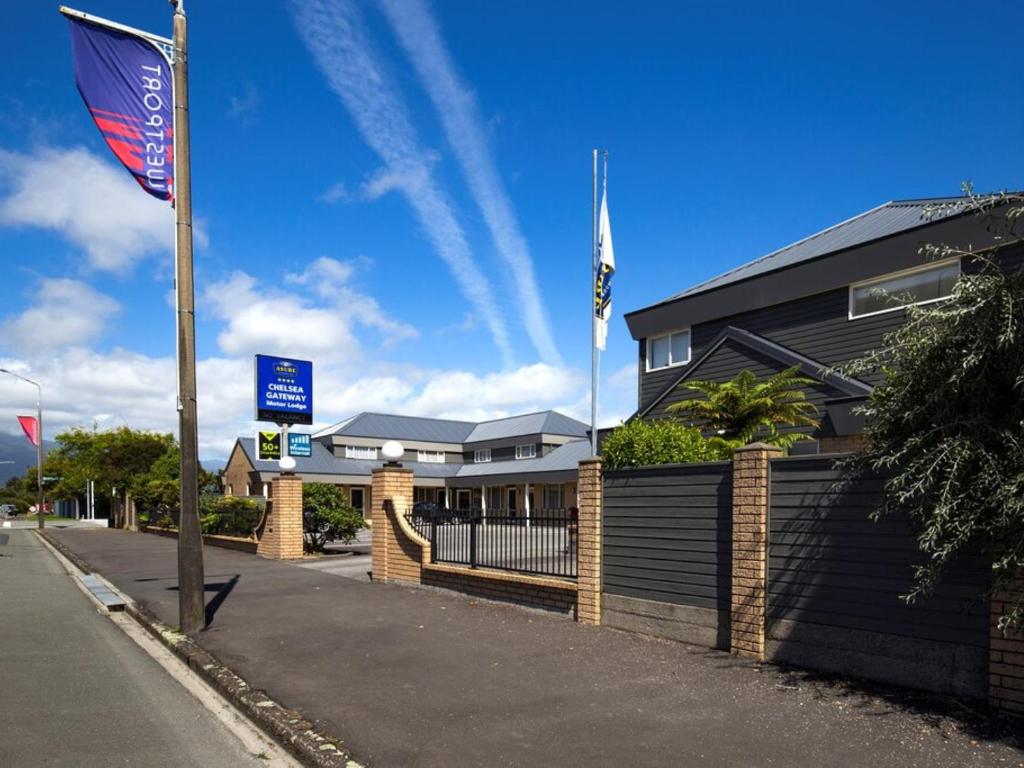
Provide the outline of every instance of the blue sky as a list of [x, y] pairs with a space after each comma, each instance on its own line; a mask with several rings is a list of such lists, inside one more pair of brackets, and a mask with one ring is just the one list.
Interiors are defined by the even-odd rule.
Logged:
[[[982, 190], [1021, 187], [1021, 171], [1008, 139], [1024, 127], [1014, 57], [1023, 13], [1008, 4], [863, 4], [839, 12], [820, 3], [742, 4], [635, 2], [490, 3], [388, 0], [257, 3], [229, 16], [222, 5], [191, 0], [191, 90], [202, 449], [206, 457], [224, 456], [235, 435], [251, 430], [251, 353], [306, 355], [317, 361], [318, 419], [325, 424], [366, 408], [478, 418], [552, 406], [586, 418], [589, 365], [590, 151], [596, 145], [610, 150], [609, 200], [618, 267], [602, 404], [605, 423], [627, 416], [635, 404], [635, 346], [620, 316], [889, 199], [955, 194], [965, 178]], [[67, 25], [52, 4], [22, 3], [9, 10], [0, 34], [10, 65], [0, 71], [0, 362], [44, 379], [55, 427], [94, 423], [173, 429], [173, 319], [169, 305], [171, 212], [140, 191], [105, 149], [74, 87]], [[164, 1], [91, 0], [81, 9], [169, 36], [170, 10]], [[17, 384], [0, 382], [0, 429], [15, 431], [12, 415], [32, 400]]]

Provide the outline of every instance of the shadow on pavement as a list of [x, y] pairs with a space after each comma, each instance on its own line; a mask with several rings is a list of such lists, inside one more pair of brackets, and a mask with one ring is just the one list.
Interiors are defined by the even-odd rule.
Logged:
[[[212, 624], [216, 613], [240, 580], [240, 574], [236, 574], [228, 580], [223, 582], [204, 583], [204, 591], [207, 592], [215, 591], [216, 592], [206, 605], [205, 610], [205, 617], [207, 629]], [[179, 587], [175, 585], [167, 588], [168, 591], [178, 591]]]

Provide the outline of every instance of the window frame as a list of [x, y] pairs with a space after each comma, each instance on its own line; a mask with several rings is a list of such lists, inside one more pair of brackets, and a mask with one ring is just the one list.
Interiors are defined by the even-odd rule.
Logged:
[[[690, 363], [692, 359], [692, 327], [685, 327], [651, 336], [646, 337], [644, 341], [645, 345], [645, 372], [661, 371], [684, 366]], [[654, 367], [652, 364], [652, 342], [663, 338], [668, 339], [669, 347], [669, 355], [670, 361], [667, 365]], [[687, 353], [686, 360], [678, 362], [671, 360], [672, 352], [672, 345], [671, 336], [684, 333], [687, 333]]]
[[[565, 490], [563, 486], [558, 484], [549, 484], [545, 486], [543, 499], [544, 505], [544, 510], [561, 510], [565, 509]], [[560, 502], [557, 506], [552, 506], [549, 502], [549, 493], [556, 491]]]
[[[429, 463], [442, 464], [446, 463], [446, 458], [445, 451], [441, 450], [431, 450], [417, 449], [417, 462], [422, 463]], [[424, 456], [428, 456], [432, 456], [432, 458], [424, 458]]]
[[[515, 460], [522, 460], [535, 459], [537, 456], [537, 448], [536, 444], [531, 443], [529, 444], [519, 444], [515, 446]], [[521, 455], [521, 449], [530, 449], [530, 455]]]
[[[362, 460], [368, 460], [375, 461], [378, 457], [378, 448], [375, 446], [365, 446], [345, 445], [345, 459]], [[372, 457], [366, 456], [350, 455], [350, 452], [363, 451], [372, 451], [373, 453]]]
[[[487, 463], [491, 463], [492, 459], [491, 448], [483, 448], [481, 449], [474, 449], [474, 464]], [[481, 457], [486, 456], [486, 459]]]
[[962, 261], [960, 257], [950, 258], [894, 272], [849, 284], [848, 289], [848, 320], [857, 320], [889, 313], [906, 309], [911, 306], [921, 306], [948, 299], [949, 295], [921, 301], [917, 301], [860, 314], [854, 314], [854, 300], [855, 290], [879, 284], [910, 275], [944, 268], [953, 265], [957, 266], [957, 273], [954, 280], [959, 279], [962, 274]]

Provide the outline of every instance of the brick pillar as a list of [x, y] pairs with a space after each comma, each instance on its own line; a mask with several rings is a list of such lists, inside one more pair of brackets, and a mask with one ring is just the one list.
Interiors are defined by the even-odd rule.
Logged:
[[990, 654], [989, 667], [989, 703], [994, 708], [1006, 712], [1024, 716], [1024, 633], [1004, 633], [998, 629], [997, 624], [1003, 613], [1007, 603], [1024, 591], [1024, 579], [1019, 579], [1010, 592], [996, 593], [991, 604]]
[[262, 535], [257, 545], [257, 554], [272, 559], [293, 559], [303, 557], [303, 532], [302, 479], [291, 473], [283, 473], [272, 481], [271, 499], [267, 506], [267, 516]]
[[577, 543], [577, 620], [582, 624], [601, 625], [601, 588], [602, 460], [598, 457], [580, 461], [578, 477], [579, 509]]
[[386, 466], [372, 470], [372, 485], [370, 495], [372, 502], [372, 571], [374, 581], [386, 582], [389, 578], [389, 549], [395, 550], [398, 539], [392, 523], [391, 514], [404, 514], [413, 507], [413, 471], [399, 466]]
[[733, 458], [731, 640], [731, 653], [763, 660], [765, 652], [765, 626], [769, 485], [770, 459], [783, 454], [779, 448], [762, 443], [754, 443], [735, 450]]

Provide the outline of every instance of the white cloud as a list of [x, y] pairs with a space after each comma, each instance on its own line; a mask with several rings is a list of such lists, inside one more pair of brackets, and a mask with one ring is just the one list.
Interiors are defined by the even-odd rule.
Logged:
[[502, 259], [506, 265], [514, 283], [527, 331], [541, 359], [554, 365], [561, 362], [535, 276], [529, 246], [521, 231], [514, 208], [506, 192], [487, 144], [486, 135], [474, 95], [461, 81], [435, 21], [423, 0], [380, 0], [380, 4], [412, 62], [439, 115], [449, 144], [452, 148]]
[[[91, 267], [122, 273], [145, 256], [173, 253], [174, 220], [172, 207], [143, 192], [127, 172], [80, 147], [68, 149], [41, 148], [28, 155], [0, 149], [0, 225], [37, 227], [54, 231], [87, 254]], [[206, 242], [205, 234], [200, 227], [195, 234], [200, 247]]]
[[326, 189], [319, 199], [322, 202], [330, 204], [347, 201], [352, 198], [346, 184], [342, 181], [336, 182]]
[[239, 95], [232, 95], [229, 100], [229, 111], [232, 116], [247, 119], [257, 111], [261, 103], [261, 95], [259, 90], [255, 84], [250, 82], [246, 82], [243, 87], [243, 93]]
[[[363, 370], [342, 365], [338, 358], [317, 367], [315, 380], [317, 429], [364, 410], [472, 420], [490, 419], [553, 407], [587, 420], [564, 404], [577, 401], [586, 382], [581, 372], [539, 363], [500, 373], [478, 373], [462, 370], [429, 370], [406, 367], [400, 371], [378, 372], [374, 365]], [[74, 348], [54, 356], [0, 358], [0, 365], [39, 381], [43, 386], [45, 436], [51, 440], [58, 432], [74, 426], [107, 428], [126, 424], [132, 428], [177, 433], [178, 416], [175, 405], [175, 361], [170, 357], [154, 357], [118, 349], [106, 354]], [[212, 357], [197, 362], [200, 455], [221, 460], [227, 457], [237, 437], [252, 434], [257, 426], [253, 421], [252, 361], [247, 357]], [[0, 429], [16, 433], [15, 414], [31, 412], [35, 402], [34, 389], [9, 377], [0, 376]]]
[[443, 190], [432, 175], [430, 159], [421, 147], [402, 100], [370, 46], [361, 14], [351, 0], [293, 0], [292, 7], [298, 30], [332, 89], [343, 101], [367, 144], [377, 153], [407, 199], [435, 250], [450, 268], [465, 297], [484, 319], [507, 366], [512, 356], [508, 332], [490, 283], [473, 259], [465, 235]]
[[285, 282], [307, 289], [293, 293], [261, 286], [255, 278], [241, 271], [233, 272], [222, 280], [208, 284], [203, 295], [205, 303], [225, 326], [217, 338], [220, 349], [229, 356], [256, 353], [281, 354], [327, 360], [335, 359], [353, 361], [361, 356], [362, 347], [355, 331], [357, 325], [380, 332], [382, 344], [385, 348], [420, 335], [415, 328], [388, 315], [374, 298], [357, 290], [350, 283], [356, 268], [356, 263], [321, 257], [313, 262], [301, 273], [285, 275]]
[[99, 337], [107, 321], [121, 310], [119, 304], [113, 299], [81, 281], [64, 278], [46, 278], [39, 281], [39, 285], [30, 296], [30, 307], [19, 315], [4, 321], [0, 326], [0, 347], [9, 346], [15, 349], [34, 349], [39, 351], [86, 344]]

